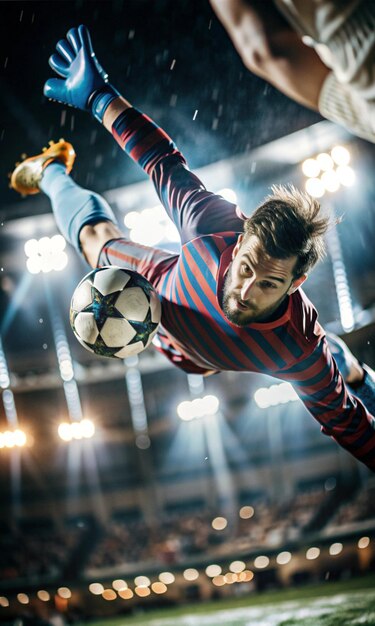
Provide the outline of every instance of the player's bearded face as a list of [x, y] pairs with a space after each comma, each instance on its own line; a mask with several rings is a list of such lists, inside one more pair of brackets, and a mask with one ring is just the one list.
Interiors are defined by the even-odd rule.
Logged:
[[254, 235], [248, 236], [245, 240], [241, 234], [233, 251], [232, 260], [227, 272], [223, 293], [223, 309], [226, 316], [231, 322], [239, 326], [245, 326], [249, 323], [267, 321], [278, 308], [288, 295], [297, 289], [306, 277], [294, 279], [293, 270], [296, 260], [295, 256], [284, 259], [276, 259], [266, 254], [262, 248], [258, 238]]

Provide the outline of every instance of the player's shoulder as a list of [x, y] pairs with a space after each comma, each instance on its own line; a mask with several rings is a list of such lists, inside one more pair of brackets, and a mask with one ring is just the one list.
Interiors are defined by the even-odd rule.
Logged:
[[302, 288], [298, 288], [291, 296], [292, 300], [291, 318], [290, 319], [293, 325], [303, 337], [304, 337], [310, 342], [315, 340], [322, 335], [323, 330], [318, 321], [318, 311], [305, 293]]

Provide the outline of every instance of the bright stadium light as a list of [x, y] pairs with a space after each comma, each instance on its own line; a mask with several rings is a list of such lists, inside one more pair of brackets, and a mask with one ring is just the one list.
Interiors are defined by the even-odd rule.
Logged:
[[220, 403], [218, 398], [213, 395], [207, 395], [202, 398], [196, 398], [191, 401], [184, 401], [178, 404], [177, 409], [177, 413], [181, 420], [188, 421], [214, 415], [218, 412]]
[[222, 567], [216, 564], [212, 564], [208, 566], [207, 566], [205, 570], [206, 575], [211, 578], [212, 578], [221, 574], [222, 572]]
[[193, 581], [199, 578], [199, 573], [197, 569], [193, 568], [186, 568], [183, 573], [183, 577], [188, 581]]
[[292, 557], [291, 553], [288, 551], [283, 551], [278, 554], [276, 558], [276, 562], [280, 565], [282, 565], [286, 564], [290, 562]]
[[258, 407], [263, 409], [282, 404], [284, 404], [298, 400], [298, 396], [290, 383], [274, 384], [267, 388], [259, 388], [254, 394], [254, 399]]
[[227, 527], [228, 523], [227, 519], [224, 517], [220, 517], [220, 516], [213, 519], [211, 524], [213, 529], [218, 531], [222, 531], [223, 530]]
[[26, 445], [27, 439], [26, 435], [21, 429], [17, 429], [13, 431], [8, 430], [4, 432], [0, 432], [0, 448], [6, 448], [10, 449], [16, 447], [22, 447]]
[[135, 242], [145, 245], [152, 246], [156, 245], [164, 240], [175, 242], [179, 242], [179, 235], [176, 227], [170, 219], [161, 204], [151, 208], [147, 208], [139, 212], [131, 211], [124, 216], [124, 224], [130, 231], [130, 239]]
[[246, 565], [243, 561], [237, 560], [238, 561], [233, 561], [229, 566], [230, 571], [234, 573], [238, 574], [245, 570], [246, 566]]
[[339, 166], [338, 166], [336, 171], [339, 182], [344, 186], [349, 187], [354, 185], [356, 178], [356, 176], [354, 170], [348, 165], [341, 165]]
[[173, 573], [169, 572], [163, 572], [159, 574], [159, 580], [165, 584], [167, 584], [165, 585], [171, 584], [175, 581], [175, 577]]
[[222, 196], [225, 200], [234, 204], [237, 204], [237, 195], [233, 189], [229, 188], [222, 188], [224, 189], [220, 189], [217, 193]]
[[321, 180], [326, 190], [332, 193], [337, 191], [338, 190], [340, 186], [340, 182], [339, 178], [337, 174], [334, 170], [330, 170], [322, 173]]
[[61, 423], [58, 428], [58, 433], [60, 437], [63, 441], [69, 442], [73, 439], [77, 440], [86, 439], [93, 437], [95, 433], [95, 426], [93, 422], [86, 418], [79, 421]]
[[341, 542], [337, 542], [332, 544], [331, 545], [329, 548], [329, 553], [331, 556], [335, 556], [341, 553], [343, 549], [343, 545]]
[[307, 158], [302, 164], [302, 170], [306, 177], [313, 178], [317, 177], [319, 174], [321, 169], [318, 163], [315, 159], [311, 158]]
[[305, 183], [305, 188], [306, 190], [312, 197], [319, 198], [323, 196], [325, 192], [325, 188], [323, 183], [320, 178], [308, 178]]
[[348, 149], [342, 146], [338, 145], [331, 150], [331, 156], [333, 160], [337, 165], [342, 166], [348, 165], [350, 161], [350, 153]]
[[27, 258], [26, 263], [27, 268], [30, 273], [35, 274], [42, 272], [47, 273], [53, 271], [62, 271], [66, 266], [68, 261], [68, 257], [65, 251], [66, 241], [61, 235], [56, 235], [51, 238], [47, 237], [43, 237], [39, 240], [31, 239], [25, 242], [24, 248], [25, 254]]
[[270, 559], [266, 556], [261, 555], [261, 556], [256, 557], [254, 560], [254, 566], [258, 569], [262, 569], [266, 568], [269, 564], [270, 563]]
[[320, 549], [317, 547], [310, 547], [306, 552], [306, 559], [309, 560], [314, 560], [320, 556]]
[[316, 160], [321, 170], [326, 171], [332, 170], [334, 166], [334, 162], [331, 156], [327, 153], [321, 153], [317, 155]]

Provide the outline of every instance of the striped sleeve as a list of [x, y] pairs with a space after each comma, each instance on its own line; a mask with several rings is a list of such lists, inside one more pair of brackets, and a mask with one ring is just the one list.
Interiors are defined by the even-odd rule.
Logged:
[[97, 266], [112, 265], [139, 272], [156, 288], [165, 273], [175, 265], [177, 259], [177, 255], [173, 255], [166, 251], [136, 243], [124, 238], [118, 238], [107, 242], [103, 247], [100, 254]]
[[375, 421], [373, 416], [369, 413], [361, 401], [350, 393], [329, 350], [326, 340], [324, 338], [311, 355], [290, 369], [283, 372], [282, 378], [292, 383], [298, 395], [314, 418], [321, 424], [321, 429], [323, 433], [335, 439], [338, 443], [375, 472], [375, 431], [372, 425]]
[[242, 232], [244, 216], [235, 204], [229, 202], [219, 195], [207, 191], [205, 187], [198, 177], [189, 170], [185, 159], [169, 136], [147, 116], [133, 108], [129, 108], [118, 116], [112, 126], [112, 134], [123, 150], [150, 176], [160, 200], [179, 231], [182, 245], [200, 235], [229, 231]]

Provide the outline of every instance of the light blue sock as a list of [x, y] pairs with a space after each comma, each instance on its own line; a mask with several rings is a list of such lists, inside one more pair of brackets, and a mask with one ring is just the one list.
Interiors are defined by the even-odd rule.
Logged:
[[79, 186], [66, 174], [64, 164], [53, 162], [45, 168], [40, 186], [41, 190], [50, 198], [53, 212], [59, 229], [62, 235], [81, 253], [79, 234], [83, 226], [103, 221], [111, 221], [117, 225], [117, 221], [112, 210], [107, 202], [100, 195]]

